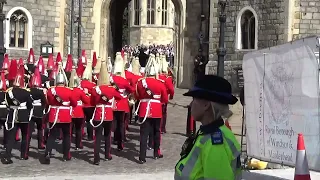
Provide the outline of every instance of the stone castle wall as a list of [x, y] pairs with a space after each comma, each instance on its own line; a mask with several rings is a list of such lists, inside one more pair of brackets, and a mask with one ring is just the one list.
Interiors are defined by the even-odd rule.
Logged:
[[[12, 8], [17, 7], [22, 7], [28, 10], [31, 14], [33, 21], [33, 27], [32, 38], [34, 51], [36, 55], [40, 55], [40, 45], [48, 41], [56, 47], [60, 45], [59, 37], [60, 25], [60, 13], [59, 15], [61, 4], [58, 0], [28, 0], [27, 2], [24, 0], [9, 0], [4, 7], [4, 13], [7, 14]], [[29, 51], [30, 46], [26, 48], [7, 48], [7, 52], [10, 56], [10, 58], [21, 58], [19, 57], [27, 58]], [[10, 23], [6, 19], [4, 22], [4, 29], [6, 23]]]
[[314, 0], [305, 1], [303, 0], [295, 0], [294, 7], [295, 11], [293, 17], [293, 29], [294, 27], [293, 38], [297, 39], [313, 35], [319, 35], [320, 33], [320, 1]]
[[[225, 33], [225, 45], [227, 49], [227, 54], [225, 58], [225, 76], [232, 84], [235, 91], [237, 87], [236, 76], [236, 72], [233, 68], [241, 67], [243, 55], [253, 50], [238, 50], [235, 45], [236, 41], [236, 31], [237, 17], [242, 8], [250, 6], [254, 9], [257, 15], [258, 23], [258, 49], [261, 49], [285, 43], [289, 40], [289, 32], [290, 28], [288, 23], [290, 19], [288, 19], [291, 12], [288, 11], [289, 7], [288, 2], [284, 2], [283, 0], [272, 0], [254, 1], [254, 2], [246, 0], [239, 0], [235, 1], [228, 1], [228, 5], [226, 8], [227, 19]], [[210, 46], [209, 50], [210, 56], [210, 61], [207, 67], [207, 74], [216, 74], [217, 57], [216, 50], [218, 46], [219, 34], [220, 34], [218, 16], [219, 18], [219, 7], [217, 2], [215, 2], [211, 5], [210, 30]]]

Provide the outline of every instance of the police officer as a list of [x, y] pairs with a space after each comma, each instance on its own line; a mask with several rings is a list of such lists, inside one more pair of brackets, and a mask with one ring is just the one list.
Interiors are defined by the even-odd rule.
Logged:
[[164, 157], [160, 152], [160, 134], [161, 120], [163, 115], [162, 112], [162, 103], [168, 103], [168, 97], [167, 90], [165, 86], [161, 81], [157, 79], [158, 75], [158, 68], [155, 59], [155, 55], [150, 55], [149, 61], [146, 67], [145, 78], [140, 79], [137, 83], [136, 88], [136, 96], [139, 101], [138, 107], [135, 113], [139, 113], [139, 118], [141, 119], [137, 123], [141, 124], [140, 129], [140, 149], [139, 162], [142, 164], [146, 162], [147, 140], [150, 132], [153, 132], [154, 152], [154, 158], [156, 159]]
[[220, 77], [213, 75], [205, 75], [204, 77], [196, 82], [194, 87], [188, 92], [183, 95], [193, 97], [193, 101], [191, 105], [191, 112], [193, 117], [202, 124], [195, 137], [189, 137], [186, 141], [182, 148], [181, 157], [175, 167], [175, 180], [183, 180], [188, 179], [192, 180], [203, 179], [216, 179], [233, 180], [241, 178], [240, 146], [231, 130], [225, 126], [223, 118], [229, 118], [230, 115], [229, 104], [234, 104], [237, 102], [237, 98], [233, 96], [230, 83], [226, 80]]
[[100, 160], [100, 147], [102, 139], [102, 133], [104, 134], [105, 148], [105, 160], [112, 160], [111, 151], [111, 135], [113, 116], [113, 106], [116, 100], [122, 99], [122, 97], [118, 91], [114, 87], [110, 85], [109, 76], [107, 69], [107, 66], [105, 60], [102, 63], [98, 82], [98, 86], [95, 87], [92, 93], [92, 102], [95, 106], [94, 114], [91, 120], [90, 119], [90, 123], [95, 129], [94, 155], [94, 164], [99, 166]]
[[[42, 88], [42, 80], [39, 69], [40, 68], [36, 67], [34, 73], [30, 79], [29, 83], [30, 91], [32, 97], [33, 103], [34, 108], [33, 109], [32, 119], [31, 130], [35, 129], [33, 128], [35, 122], [37, 129], [37, 131], [38, 149], [45, 149], [44, 145], [43, 130], [43, 122], [44, 110], [46, 106], [46, 97], [44, 91], [46, 91], [46, 89]], [[31, 135], [30, 138], [31, 140]]]
[[13, 87], [8, 89], [6, 92], [5, 97], [6, 102], [9, 107], [9, 113], [5, 123], [5, 127], [7, 132], [6, 141], [6, 151], [5, 155], [2, 159], [2, 164], [10, 164], [14, 162], [11, 159], [12, 154], [11, 153], [13, 148], [15, 136], [18, 127], [20, 128], [22, 133], [21, 152], [20, 159], [23, 160], [27, 160], [28, 158], [29, 146], [30, 142], [29, 141], [30, 131], [29, 122], [31, 119], [32, 113], [31, 115], [30, 111], [33, 107], [32, 102], [31, 95], [29, 90], [24, 88], [25, 87], [24, 78], [24, 67], [20, 66], [18, 69], [18, 73], [13, 83]]
[[47, 93], [47, 99], [49, 107], [48, 113], [49, 127], [50, 130], [48, 139], [47, 141], [45, 153], [43, 161], [44, 164], [50, 164], [50, 155], [53, 148], [56, 137], [60, 132], [61, 129], [63, 135], [63, 158], [65, 162], [71, 160], [70, 148], [71, 140], [71, 126], [72, 118], [71, 116], [72, 112], [72, 108], [77, 106], [77, 101], [76, 96], [74, 96], [71, 89], [65, 86], [68, 84], [66, 75], [63, 71], [61, 61], [58, 64], [58, 73], [55, 82], [56, 86], [49, 89]]

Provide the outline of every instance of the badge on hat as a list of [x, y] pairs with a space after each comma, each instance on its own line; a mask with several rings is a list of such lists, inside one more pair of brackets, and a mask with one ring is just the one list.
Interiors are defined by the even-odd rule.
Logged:
[[218, 129], [213, 133], [211, 135], [211, 140], [213, 145], [222, 144], [223, 144], [223, 137], [222, 133], [220, 129]]

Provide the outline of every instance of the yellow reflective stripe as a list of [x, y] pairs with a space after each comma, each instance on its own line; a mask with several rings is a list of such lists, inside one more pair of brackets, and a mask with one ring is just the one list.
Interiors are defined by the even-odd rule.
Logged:
[[231, 166], [233, 170], [234, 175], [236, 176], [237, 174], [237, 172], [236, 172], [238, 168], [237, 169], [238, 157], [239, 157], [241, 153], [238, 151], [233, 142], [233, 140], [232, 142], [229, 138], [225, 138], [227, 141], [228, 145], [232, 152], [233, 156], [234, 159], [231, 162]]
[[[191, 155], [190, 155], [188, 160], [184, 166], [184, 167], [181, 172], [181, 176], [184, 177], [188, 177], [190, 176], [193, 169], [197, 161], [201, 151], [200, 147], [195, 147], [194, 150], [193, 150]], [[211, 138], [211, 135], [206, 135], [200, 139], [200, 143], [203, 144], [204, 144], [208, 141], [207, 140]]]

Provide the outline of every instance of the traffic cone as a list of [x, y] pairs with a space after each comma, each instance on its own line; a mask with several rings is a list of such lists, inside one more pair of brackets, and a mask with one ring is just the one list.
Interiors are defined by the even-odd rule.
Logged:
[[225, 120], [225, 123], [226, 127], [227, 127], [232, 131], [231, 127], [228, 121], [229, 120]]
[[308, 164], [307, 159], [305, 147], [303, 135], [302, 134], [298, 134], [297, 151], [296, 156], [295, 175], [294, 180], [311, 180]]

